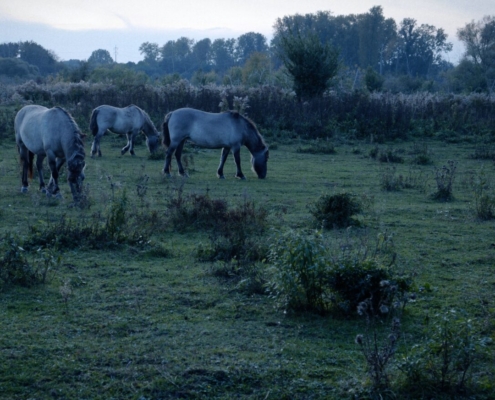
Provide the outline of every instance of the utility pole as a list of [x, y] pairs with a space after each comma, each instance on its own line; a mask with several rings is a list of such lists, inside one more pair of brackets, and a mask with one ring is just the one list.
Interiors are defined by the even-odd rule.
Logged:
[[115, 46], [114, 51], [114, 62], [117, 63], [117, 58], [118, 50], [117, 46]]

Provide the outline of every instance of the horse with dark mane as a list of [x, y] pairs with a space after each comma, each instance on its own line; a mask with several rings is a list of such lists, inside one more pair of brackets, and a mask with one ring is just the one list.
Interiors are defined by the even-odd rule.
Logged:
[[189, 108], [182, 108], [166, 114], [163, 124], [163, 143], [167, 147], [164, 173], [170, 176], [171, 166], [171, 159], [174, 152], [178, 166], [178, 171], [181, 176], [185, 174], [181, 159], [182, 150], [187, 138], [199, 147], [214, 149], [222, 148], [220, 163], [217, 172], [217, 177], [224, 179], [223, 169], [228, 155], [232, 150], [237, 170], [235, 176], [240, 179], [246, 179], [241, 169], [240, 150], [244, 144], [252, 155], [251, 161], [253, 170], [261, 180], [267, 175], [267, 163], [269, 155], [269, 150], [256, 126], [251, 120], [235, 111], [231, 111], [219, 113], [211, 113]]
[[[38, 155], [36, 163], [39, 177], [40, 189], [48, 195], [60, 196], [58, 182], [59, 172], [63, 164], [67, 161], [68, 173], [68, 180], [73, 198], [76, 203], [79, 199], [84, 178], [85, 158], [84, 145], [82, 139], [84, 137], [71, 115], [61, 107], [48, 108], [38, 105], [29, 105], [24, 107], [17, 113], [14, 123], [16, 141], [22, 165], [22, 192], [28, 192], [28, 172], [31, 179], [33, 175], [33, 163], [34, 155]], [[52, 174], [46, 189], [41, 166], [46, 156]]]
[[118, 134], [126, 134], [128, 140], [127, 145], [122, 148], [121, 153], [122, 155], [129, 151], [131, 155], [135, 155], [134, 148], [134, 139], [140, 131], [143, 131], [146, 137], [146, 144], [151, 154], [159, 148], [159, 133], [148, 115], [145, 111], [134, 105], [130, 105], [124, 108], [120, 108], [107, 105], [103, 105], [93, 109], [90, 121], [90, 129], [94, 137], [91, 149], [92, 158], [97, 153], [101, 158], [100, 140], [107, 130], [111, 131]]

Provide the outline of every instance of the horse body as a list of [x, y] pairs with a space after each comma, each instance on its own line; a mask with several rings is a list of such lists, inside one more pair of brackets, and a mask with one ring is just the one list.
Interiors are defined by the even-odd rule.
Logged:
[[237, 169], [235, 177], [242, 179], [246, 179], [241, 169], [240, 156], [240, 150], [243, 145], [247, 147], [252, 156], [251, 162], [254, 170], [261, 179], [265, 178], [267, 170], [268, 149], [257, 129], [252, 121], [236, 112], [211, 113], [189, 108], [181, 108], [166, 115], [163, 125], [163, 143], [167, 148], [164, 172], [169, 175], [170, 171], [171, 157], [175, 151], [180, 176], [185, 174], [181, 161], [182, 150], [186, 140], [191, 140], [196, 146], [212, 149], [222, 149], [220, 164], [217, 170], [218, 178], [224, 178], [223, 168], [228, 155], [232, 150]]
[[[23, 166], [21, 191], [25, 193], [28, 189], [28, 171], [31, 178], [32, 176], [34, 154], [38, 157], [36, 162], [41, 190], [47, 191], [47, 195], [59, 195], [58, 178], [61, 167], [67, 160], [68, 170], [68, 180], [74, 200], [77, 201], [81, 191], [82, 183], [84, 179], [85, 155], [81, 132], [76, 123], [67, 111], [59, 107], [49, 108], [37, 105], [29, 105], [22, 108], [16, 115], [14, 123], [16, 141], [21, 160]], [[46, 156], [51, 172], [51, 176], [47, 189], [45, 185], [42, 172], [42, 165]]]
[[97, 153], [101, 157], [100, 140], [107, 130], [111, 131], [118, 134], [126, 134], [128, 140], [127, 145], [122, 148], [121, 153], [122, 155], [129, 151], [131, 155], [134, 155], [134, 137], [142, 130], [147, 137], [146, 141], [148, 148], [151, 153], [155, 152], [159, 146], [159, 134], [147, 113], [135, 105], [130, 105], [124, 108], [120, 108], [107, 105], [102, 105], [93, 110], [90, 121], [90, 129], [94, 137], [91, 149], [92, 158]]

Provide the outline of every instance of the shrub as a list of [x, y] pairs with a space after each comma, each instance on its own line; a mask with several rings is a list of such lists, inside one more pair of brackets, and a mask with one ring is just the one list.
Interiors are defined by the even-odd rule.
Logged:
[[309, 209], [314, 218], [316, 225], [323, 228], [330, 229], [335, 227], [340, 228], [344, 228], [357, 223], [352, 217], [362, 211], [362, 206], [353, 194], [343, 192], [343, 193], [332, 195], [323, 195], [318, 198], [317, 201], [309, 205]]
[[486, 175], [482, 168], [475, 178], [473, 184], [473, 188], [475, 204], [475, 212], [477, 217], [481, 220], [489, 220], [495, 218], [495, 196], [491, 194], [490, 189]]
[[232, 208], [228, 209], [224, 200], [221, 204], [226, 206], [219, 209], [219, 213], [212, 219], [208, 218], [210, 207], [208, 204], [215, 204], [215, 201], [204, 195], [201, 201], [202, 206], [198, 211], [198, 219], [204, 218], [200, 216], [202, 212], [206, 212], [206, 216], [211, 224], [207, 226], [209, 233], [210, 244], [207, 246], [199, 246], [196, 254], [197, 258], [203, 261], [219, 261], [230, 262], [235, 261], [239, 264], [249, 263], [253, 261], [261, 260], [265, 258], [267, 253], [267, 248], [260, 239], [267, 226], [267, 221], [268, 212], [262, 207], [256, 207], [254, 203], [245, 199], [243, 203]]
[[380, 186], [383, 190], [388, 191], [398, 191], [402, 189], [405, 184], [403, 175], [397, 175], [395, 166], [387, 168], [383, 169], [380, 178]]
[[294, 231], [278, 236], [270, 247], [269, 259], [273, 266], [273, 276], [270, 286], [271, 295], [285, 308], [297, 311], [314, 311], [320, 313], [324, 313], [328, 310], [330, 298], [329, 287], [325, 284], [328, 270], [328, 260], [321, 234], [310, 236], [298, 233]]
[[433, 163], [430, 154], [427, 143], [414, 143], [413, 146], [412, 151], [413, 157], [414, 155], [412, 162], [413, 164], [422, 165], [428, 165]]
[[306, 146], [299, 146], [296, 150], [296, 152], [300, 153], [319, 154], [335, 154], [336, 152], [334, 144], [326, 141], [324, 142], [315, 141]]
[[477, 336], [471, 319], [463, 318], [453, 309], [442, 315], [437, 315], [425, 327], [425, 336], [422, 342], [413, 346], [409, 354], [402, 359], [399, 365], [400, 371], [404, 374], [406, 379], [404, 385], [408, 392], [414, 392], [414, 396], [420, 398], [430, 398], [445, 394], [454, 396], [465, 393], [468, 385], [470, 376], [477, 357]]
[[53, 267], [60, 264], [61, 258], [51, 250], [39, 248], [37, 251], [37, 259], [34, 260], [34, 263], [30, 263], [27, 258], [27, 252], [23, 247], [24, 245], [18, 237], [8, 234], [2, 238], [1, 251], [2, 257], [0, 261], [0, 279], [6, 284], [11, 284], [24, 286], [28, 287], [38, 283], [45, 283], [48, 271]]
[[94, 214], [91, 218], [75, 221], [69, 218], [64, 214], [57, 221], [30, 226], [29, 235], [25, 242], [25, 246], [31, 248], [40, 246], [54, 248], [60, 250], [82, 247], [98, 249], [121, 244], [144, 245], [149, 242], [150, 230], [143, 226], [147, 219], [139, 215], [130, 213], [126, 195], [123, 191], [121, 197], [113, 200], [106, 215]]
[[381, 162], [388, 163], [402, 163], [404, 162], [404, 158], [400, 155], [401, 151], [402, 150], [394, 149], [390, 149], [390, 148], [385, 151], [380, 152], [378, 156], [378, 160]]
[[381, 305], [391, 307], [395, 303], [405, 305], [412, 283], [409, 279], [393, 275], [390, 268], [383, 267], [380, 263], [377, 254], [360, 257], [355, 254], [345, 253], [338, 257], [332, 257], [320, 231], [310, 235], [290, 231], [284, 234], [279, 234], [272, 243], [270, 247], [269, 259], [273, 267], [273, 274], [270, 289], [272, 296], [284, 307], [297, 311], [312, 311], [322, 314], [332, 309], [348, 316], [355, 315], [358, 305], [368, 299], [372, 299], [371, 304], [376, 311]]
[[435, 179], [437, 186], [437, 191], [431, 195], [434, 200], [445, 201], [450, 201], [454, 199], [452, 191], [453, 184], [455, 179], [455, 174], [457, 167], [457, 161], [449, 160], [446, 165], [441, 168], [436, 168], [435, 173]]

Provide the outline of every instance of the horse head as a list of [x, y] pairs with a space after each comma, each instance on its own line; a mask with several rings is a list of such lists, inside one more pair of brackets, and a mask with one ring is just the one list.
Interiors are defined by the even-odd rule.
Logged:
[[85, 163], [84, 159], [76, 158], [68, 161], [68, 180], [72, 195], [75, 202], [78, 201], [82, 191], [82, 185], [85, 178], [84, 171], [85, 167]]
[[267, 163], [269, 156], [269, 152], [268, 148], [265, 147], [264, 149], [259, 152], [252, 154], [251, 162], [252, 164], [252, 169], [257, 175], [259, 179], [263, 179], [266, 177], [267, 171]]
[[146, 137], [146, 144], [150, 153], [153, 153], [157, 151], [160, 146], [160, 139], [158, 135], [151, 135]]

